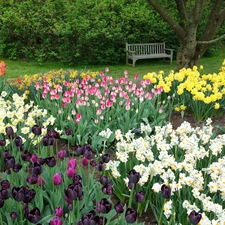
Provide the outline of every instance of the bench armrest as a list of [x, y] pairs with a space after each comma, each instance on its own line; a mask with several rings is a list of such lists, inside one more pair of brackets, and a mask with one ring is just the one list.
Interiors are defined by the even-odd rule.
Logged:
[[175, 50], [173, 49], [166, 48], [164, 49], [172, 52]]
[[135, 55], [135, 51], [127, 50], [126, 51], [127, 55], [131, 56]]

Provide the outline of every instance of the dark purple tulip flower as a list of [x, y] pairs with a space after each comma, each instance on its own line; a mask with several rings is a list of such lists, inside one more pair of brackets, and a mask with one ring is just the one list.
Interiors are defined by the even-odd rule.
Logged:
[[60, 137], [59, 133], [58, 132], [54, 130], [50, 130], [49, 132], [48, 130], [47, 136], [52, 137], [56, 139], [59, 139]]
[[9, 199], [10, 195], [10, 190], [5, 188], [1, 188], [3, 189], [0, 189], [0, 196], [1, 196], [3, 200]]
[[0, 140], [0, 146], [3, 146], [3, 148], [6, 144], [6, 140]]
[[77, 146], [75, 149], [77, 155], [80, 156], [78, 155], [83, 155], [84, 151], [85, 150], [83, 146]]
[[143, 203], [145, 199], [145, 193], [142, 191], [138, 191], [140, 192], [136, 192], [135, 197], [136, 202], [141, 203]]
[[9, 156], [5, 158], [4, 157], [4, 162], [5, 168], [6, 170], [14, 167], [15, 165], [15, 158], [13, 156]]
[[4, 205], [4, 201], [2, 197], [0, 195], [0, 207], [1, 209]]
[[20, 138], [19, 136], [15, 138], [14, 141], [14, 142], [17, 148], [18, 146], [18, 148], [22, 147], [23, 143], [21, 142], [23, 142], [21, 136]]
[[105, 198], [102, 199], [102, 200], [98, 202], [97, 208], [97, 212], [100, 213], [106, 214], [109, 213], [110, 209], [111, 211], [112, 205], [106, 198]]
[[32, 128], [32, 133], [36, 135], [41, 135], [42, 133], [42, 128], [40, 126], [36, 125], [35, 124]]
[[37, 184], [38, 182], [38, 175], [34, 174], [31, 175], [26, 178], [26, 181], [30, 184]]
[[8, 180], [2, 180], [1, 183], [1, 187], [4, 188], [9, 189], [11, 184], [10, 183]]
[[32, 156], [32, 152], [31, 154], [28, 150], [25, 150], [21, 155], [22, 160], [25, 161], [29, 162]]
[[191, 224], [196, 225], [199, 223], [202, 217], [202, 215], [201, 214], [196, 212], [196, 211], [193, 210], [189, 215], [188, 217]]
[[126, 210], [125, 216], [125, 220], [126, 218], [127, 223], [134, 223], [136, 221], [137, 217], [137, 211], [135, 209], [129, 208]]
[[33, 163], [32, 168], [31, 166], [31, 170], [32, 174], [36, 175], [40, 175], [42, 172], [42, 166], [38, 163]]
[[78, 183], [82, 184], [82, 179], [80, 175], [76, 174], [74, 174], [73, 179], [73, 184], [78, 184]]
[[11, 152], [9, 150], [5, 150], [3, 153], [3, 158], [5, 158], [9, 156], [11, 156]]
[[118, 200], [117, 204], [114, 205], [114, 209], [115, 209], [117, 213], [123, 213], [124, 211], [124, 205], [119, 201]]
[[103, 225], [107, 224], [107, 219], [105, 217], [99, 216], [95, 216], [95, 220], [98, 225]]
[[29, 222], [33, 223], [37, 223], [40, 219], [40, 211], [36, 206], [35, 208], [29, 211], [26, 215], [27, 218]]
[[108, 195], [112, 195], [113, 191], [113, 185], [110, 183], [105, 184], [102, 188], [102, 191], [103, 193]]
[[88, 213], [82, 216], [81, 221], [80, 221], [82, 225], [96, 225], [95, 217], [95, 213], [93, 210]]
[[45, 136], [44, 138], [43, 136], [42, 142], [44, 146], [50, 146], [54, 145], [55, 141], [55, 138], [50, 136]]
[[25, 194], [23, 202], [26, 203], [30, 203], [34, 198], [36, 194], [35, 190], [33, 189], [29, 190], [29, 187], [25, 192]]
[[140, 174], [134, 170], [131, 170], [128, 174], [128, 178], [130, 182], [134, 184], [138, 183], [138, 182], [140, 178]]
[[46, 164], [50, 167], [54, 167], [56, 164], [56, 160], [54, 156], [52, 156], [45, 159], [46, 160]]
[[73, 134], [73, 131], [70, 129], [66, 129], [65, 133], [68, 137], [69, 136]]
[[92, 167], [96, 167], [98, 164], [93, 158], [91, 161], [90, 159], [90, 164]]
[[61, 218], [60, 218], [56, 216], [50, 221], [49, 225], [62, 225], [63, 224]]
[[90, 148], [92, 147], [87, 146], [86, 148], [85, 146], [83, 153], [84, 157], [88, 159], [89, 160], [93, 159], [94, 157], [94, 153], [92, 149]]
[[102, 160], [104, 163], [108, 163], [110, 160], [110, 155], [107, 153], [102, 156]]
[[16, 212], [14, 211], [10, 213], [10, 217], [13, 219], [16, 219], [18, 216]]
[[97, 168], [99, 171], [103, 171], [104, 169], [104, 164], [101, 160], [97, 166]]
[[37, 161], [37, 163], [41, 164], [39, 165], [44, 165], [46, 163], [46, 159], [40, 158], [38, 158]]
[[171, 194], [171, 188], [167, 186], [164, 184], [161, 186], [161, 190], [163, 198], [168, 199], [170, 198]]
[[6, 133], [8, 138], [10, 139], [11, 137], [13, 140], [14, 136], [14, 131], [12, 127], [6, 127], [5, 130]]
[[15, 200], [19, 202], [24, 200], [25, 194], [25, 190], [23, 186], [21, 187], [13, 187], [12, 191], [12, 195]]
[[107, 185], [105, 184], [109, 183], [109, 178], [106, 176], [102, 176], [101, 174], [100, 179], [100, 183], [103, 185]]
[[82, 199], [83, 197], [82, 185], [79, 183], [75, 184], [70, 184], [67, 189], [64, 190], [66, 197], [70, 199], [71, 200], [76, 200], [78, 197], [78, 199]]
[[20, 163], [16, 163], [13, 168], [13, 171], [17, 173], [18, 172], [21, 170], [22, 166]]

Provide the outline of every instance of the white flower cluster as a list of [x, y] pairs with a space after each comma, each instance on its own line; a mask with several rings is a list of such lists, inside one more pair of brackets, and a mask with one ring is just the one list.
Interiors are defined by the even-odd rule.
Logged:
[[99, 135], [104, 138], [107, 139], [110, 137], [113, 132], [108, 128], [107, 129], [100, 132]]
[[[172, 125], [168, 124], [162, 127], [155, 127], [155, 133], [150, 135], [151, 129], [142, 125], [141, 130], [147, 133], [144, 137], [135, 138], [130, 131], [123, 136], [121, 131], [117, 130], [115, 136], [117, 141], [116, 148], [116, 161], [111, 161], [107, 164], [106, 169], [111, 171], [115, 179], [122, 178], [127, 185], [128, 183], [128, 172], [132, 169], [140, 173], [140, 179], [138, 184], [144, 188], [149, 186], [149, 182], [152, 182], [150, 187], [155, 192], [160, 192], [162, 184], [165, 184], [171, 188], [171, 194], [179, 199], [183, 199], [183, 208], [187, 210], [187, 216], [193, 210], [202, 214], [202, 218], [199, 224], [224, 224], [225, 220], [225, 210], [223, 207], [225, 199], [225, 158], [224, 154], [225, 144], [225, 135], [220, 135], [214, 136], [211, 124], [212, 120], [208, 119], [205, 126], [194, 128], [186, 121], [174, 131]], [[172, 207], [176, 208], [176, 203], [169, 200], [164, 207], [164, 214], [168, 219], [172, 213]], [[187, 196], [192, 196], [189, 200], [197, 199], [193, 202], [188, 202]], [[210, 219], [205, 215], [210, 212]], [[211, 197], [214, 193], [215, 198]]]
[[[12, 96], [12, 100], [6, 100], [6, 95], [3, 93], [1, 93], [0, 100], [0, 135], [6, 135], [6, 127], [12, 127], [15, 133], [21, 136], [24, 144], [27, 138], [31, 140], [34, 145], [41, 141], [42, 137], [47, 134], [47, 126], [55, 124], [55, 118], [51, 115], [47, 115], [47, 110], [43, 109], [39, 109], [38, 106], [34, 106], [34, 102], [30, 101], [29, 103], [25, 103], [26, 95], [19, 96], [18, 94], [14, 93]], [[41, 123], [42, 130], [42, 134], [37, 139], [31, 131], [32, 127], [38, 123]], [[9, 144], [8, 140], [5, 144]], [[60, 133], [62, 131], [57, 131]]]

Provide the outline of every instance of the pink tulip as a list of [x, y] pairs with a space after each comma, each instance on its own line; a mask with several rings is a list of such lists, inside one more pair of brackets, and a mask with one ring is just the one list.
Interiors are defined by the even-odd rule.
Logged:
[[35, 155], [33, 153], [30, 159], [31, 162], [36, 163], [38, 159], [39, 158]]
[[38, 176], [38, 180], [37, 185], [42, 186], [46, 183], [45, 182], [41, 177], [42, 176]]
[[61, 174], [57, 173], [55, 175], [54, 173], [53, 180], [55, 186], [56, 184], [56, 186], [61, 184], [62, 183], [62, 179]]
[[73, 168], [69, 167], [67, 169], [67, 175], [70, 179], [71, 178], [73, 177], [75, 173]]
[[82, 117], [83, 116], [79, 113], [76, 114], [76, 119], [79, 119], [79, 121]]
[[59, 206], [54, 210], [54, 214], [59, 217], [63, 216], [63, 208]]
[[51, 220], [49, 224], [52, 225], [62, 225], [63, 224], [61, 219], [60, 218], [56, 216], [57, 217], [55, 217]]
[[69, 168], [69, 167], [73, 169], [75, 169], [77, 165], [76, 160], [77, 159], [71, 158], [70, 158], [68, 162], [67, 168]]
[[88, 159], [84, 157], [82, 159], [82, 165], [87, 166], [88, 164]]

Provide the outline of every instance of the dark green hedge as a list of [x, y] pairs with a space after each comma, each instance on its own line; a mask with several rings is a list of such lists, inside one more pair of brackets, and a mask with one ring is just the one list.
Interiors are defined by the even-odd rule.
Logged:
[[56, 60], [72, 64], [117, 64], [121, 62], [125, 62], [125, 43], [166, 42], [167, 46], [176, 49], [178, 46], [178, 42], [173, 32], [169, 27], [153, 9], [152, 10], [147, 1], [143, 0], [75, 0], [77, 1], [69, 0], [16, 0], [12, 1], [5, 1], [6, 3], [2, 3], [0, 11], [1, 16], [0, 27], [0, 46], [3, 56], [14, 59], [23, 59], [41, 61], [52, 60]]

